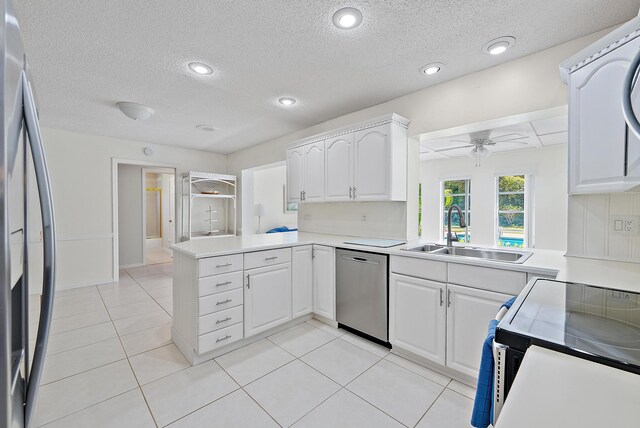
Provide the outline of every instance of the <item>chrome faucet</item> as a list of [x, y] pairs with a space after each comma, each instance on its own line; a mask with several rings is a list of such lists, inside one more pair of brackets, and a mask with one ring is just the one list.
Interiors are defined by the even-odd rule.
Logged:
[[460, 207], [456, 205], [452, 205], [448, 211], [448, 225], [447, 242], [447, 246], [450, 247], [452, 246], [452, 234], [451, 230], [452, 214], [453, 209], [456, 209], [459, 215], [459, 226], [464, 229], [466, 226], [464, 215]]

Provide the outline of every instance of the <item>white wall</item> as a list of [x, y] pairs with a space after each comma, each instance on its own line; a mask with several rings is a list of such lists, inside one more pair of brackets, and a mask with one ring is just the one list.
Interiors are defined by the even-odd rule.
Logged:
[[[52, 129], [43, 129], [43, 138], [51, 179], [58, 241], [57, 286], [61, 289], [109, 282], [113, 281], [113, 249], [114, 235], [112, 213], [112, 157], [177, 165], [177, 177], [190, 170], [226, 173], [226, 156], [213, 153], [84, 134]], [[39, 245], [37, 224], [31, 228], [34, 245]], [[151, 158], [143, 155], [143, 147], [152, 147], [155, 153]], [[181, 218], [180, 205], [177, 203], [177, 225]], [[37, 198], [32, 191], [31, 198]], [[178, 194], [181, 188], [178, 184]]]
[[395, 112], [411, 120], [409, 127], [409, 136], [415, 136], [422, 133], [519, 114], [546, 109], [567, 104], [567, 89], [560, 79], [558, 64], [610, 31], [607, 29], [495, 67], [471, 74], [397, 98], [375, 106], [348, 114], [300, 131], [228, 155], [228, 173], [239, 175], [241, 170], [264, 164], [284, 160], [286, 146], [297, 140], [388, 113]]
[[532, 174], [534, 178], [532, 191], [534, 240], [534, 248], [565, 250], [567, 231], [567, 145], [560, 145], [537, 149], [532, 149], [498, 153], [486, 158], [481, 158], [480, 167], [475, 167], [475, 160], [468, 157], [421, 162], [420, 179], [422, 183], [423, 201], [423, 238], [430, 241], [438, 241], [442, 239], [440, 220], [441, 203], [440, 198], [440, 183], [443, 179], [460, 178], [471, 178], [472, 244], [495, 245], [496, 175]]
[[142, 167], [134, 165], [118, 165], [118, 212], [119, 262], [121, 267], [138, 266], [143, 264], [144, 250], [143, 229], [142, 184]]
[[569, 197], [568, 211], [570, 220], [568, 228], [568, 255], [584, 257], [640, 262], [640, 236], [633, 236], [616, 234], [612, 229], [613, 223], [612, 216], [625, 215], [640, 216], [640, 193], [623, 193], [619, 194], [599, 195], [578, 195]]
[[[297, 212], [284, 212], [284, 200], [283, 187], [286, 182], [286, 166], [282, 165], [253, 172], [253, 206], [260, 203], [264, 205], [265, 210], [265, 214], [261, 219], [261, 229], [259, 233], [263, 233], [267, 230], [281, 226], [286, 226], [290, 228], [297, 228]], [[245, 229], [244, 233], [251, 233], [251, 231], [257, 231], [258, 221], [257, 216], [254, 216], [254, 226], [250, 231]]]

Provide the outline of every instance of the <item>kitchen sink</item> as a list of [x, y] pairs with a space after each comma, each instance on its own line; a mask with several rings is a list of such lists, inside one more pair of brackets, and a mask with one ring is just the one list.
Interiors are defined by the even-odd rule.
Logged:
[[448, 247], [443, 245], [431, 244], [426, 244], [420, 246], [406, 249], [406, 251], [423, 252], [435, 255], [447, 255], [455, 257], [462, 257], [479, 259], [512, 263], [522, 263], [531, 256], [530, 252], [500, 250], [469, 247]]

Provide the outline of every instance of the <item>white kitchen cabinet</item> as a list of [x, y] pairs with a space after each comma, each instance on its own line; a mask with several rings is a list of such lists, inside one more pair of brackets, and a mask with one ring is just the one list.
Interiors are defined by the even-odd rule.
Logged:
[[[622, 105], [623, 82], [631, 60], [640, 46], [640, 38], [631, 39], [626, 42], [621, 42], [628, 33], [622, 27], [615, 32], [605, 37], [562, 64], [561, 69], [569, 87], [569, 192], [573, 194], [588, 193], [606, 193], [628, 191], [640, 186], [640, 142], [629, 129], [623, 116]], [[636, 112], [640, 112], [640, 102], [637, 89], [634, 94], [636, 101]], [[640, 27], [640, 20], [632, 28]]]
[[325, 177], [325, 201], [338, 201], [351, 200], [353, 193], [353, 132], [347, 134], [325, 140], [325, 166], [326, 170]]
[[313, 312], [330, 320], [335, 320], [335, 249], [331, 247], [319, 245], [313, 245]]
[[247, 337], [269, 329], [292, 319], [291, 310], [291, 262], [248, 270], [245, 270], [244, 303], [244, 335]]
[[312, 257], [313, 249], [312, 245], [292, 247], [292, 317], [295, 318], [313, 312], [313, 262]]
[[467, 287], [447, 283], [447, 324], [446, 365], [450, 368], [473, 377], [478, 377], [482, 345], [486, 336], [489, 322], [495, 317], [503, 303], [513, 296], [509, 295]]
[[323, 201], [325, 197], [325, 149], [324, 140], [306, 145], [302, 147], [304, 155], [303, 182], [303, 202], [316, 202]]
[[390, 274], [389, 316], [389, 339], [391, 344], [441, 364], [445, 366], [446, 334], [446, 308], [444, 302], [444, 296], [446, 292], [446, 284], [413, 277], [395, 274]]
[[287, 198], [289, 202], [300, 202], [302, 198], [303, 184], [304, 154], [304, 150], [301, 146], [297, 148], [292, 148], [287, 150], [286, 164], [287, 180]]

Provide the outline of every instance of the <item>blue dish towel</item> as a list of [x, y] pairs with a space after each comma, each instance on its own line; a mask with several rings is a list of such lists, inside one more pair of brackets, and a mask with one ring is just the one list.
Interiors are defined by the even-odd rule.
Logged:
[[268, 233], [275, 233], [288, 232], [295, 231], [299, 230], [297, 228], [293, 229], [289, 229], [288, 227], [284, 226], [280, 227], [276, 227], [265, 232]]
[[[478, 428], [486, 428], [493, 422], [493, 391], [494, 363], [492, 346], [498, 321], [494, 319], [489, 323], [487, 336], [483, 344], [479, 374], [475, 399], [471, 420], [471, 426]], [[510, 308], [513, 304], [516, 298], [513, 297], [502, 305], [502, 307]]]

